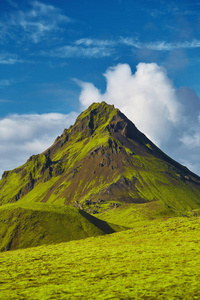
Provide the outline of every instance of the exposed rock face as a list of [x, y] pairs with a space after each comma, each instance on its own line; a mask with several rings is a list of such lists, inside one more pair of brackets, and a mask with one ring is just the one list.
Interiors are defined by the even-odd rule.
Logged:
[[147, 138], [144, 134], [140, 132], [130, 120], [117, 109], [103, 102], [93, 104], [78, 117], [74, 125], [64, 130], [63, 134], [56, 139], [53, 145], [42, 154], [33, 156], [22, 166], [10, 172], [4, 172], [0, 185], [1, 204], [23, 200], [46, 202], [71, 205], [90, 212], [98, 212], [109, 208], [113, 208], [123, 203], [143, 203], [151, 201], [161, 201], [174, 210], [181, 210], [199, 207], [200, 203], [200, 178], [167, 156]]

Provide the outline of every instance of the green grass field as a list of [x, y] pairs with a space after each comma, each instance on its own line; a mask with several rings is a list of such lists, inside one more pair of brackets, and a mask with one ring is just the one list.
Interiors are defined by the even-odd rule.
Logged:
[[143, 222], [137, 227], [110, 235], [87, 238], [87, 239], [58, 244], [5, 252], [0, 254], [0, 299], [87, 299], [200, 299], [200, 217], [183, 217], [157, 220]]

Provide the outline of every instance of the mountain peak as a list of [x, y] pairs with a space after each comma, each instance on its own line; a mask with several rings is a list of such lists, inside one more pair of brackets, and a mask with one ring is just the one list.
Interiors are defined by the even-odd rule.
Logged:
[[75, 124], [64, 130], [63, 134], [57, 138], [52, 146], [41, 154], [31, 158], [22, 166], [10, 172], [6, 172], [0, 183], [1, 203], [20, 201], [30, 201], [45, 202], [66, 205], [72, 205], [92, 213], [106, 210], [128, 202], [137, 203], [143, 203], [155, 201], [162, 201], [169, 209], [181, 210], [200, 207], [200, 178], [170, 158], [157, 147], [142, 133], [136, 127], [126, 116], [112, 105], [102, 103], [94, 103], [77, 118]]
[[[100, 103], [95, 103], [91, 104], [88, 108], [79, 115], [76, 120], [74, 126], [71, 126], [67, 132], [70, 137], [74, 139], [74, 135], [77, 135], [77, 132], [79, 132], [79, 138], [85, 138], [94, 135], [107, 132], [112, 133], [119, 134], [125, 137], [133, 139], [141, 143], [145, 143], [150, 142], [136, 127], [120, 110], [114, 107], [114, 105], [109, 105], [104, 101]], [[66, 129], [64, 132], [66, 133]]]
[[79, 115], [74, 125], [75, 128], [79, 127], [79, 123], [82, 130], [83, 130], [87, 127], [89, 127], [89, 130], [91, 134], [99, 127], [103, 125], [104, 127], [108, 121], [112, 119], [113, 116], [117, 114], [118, 110], [119, 109], [115, 109], [114, 105], [110, 105], [103, 101], [104, 102], [98, 103], [94, 103], [87, 108], [89, 109], [87, 109]]
[[73, 126], [71, 126], [67, 129], [64, 130], [62, 135], [57, 138], [54, 144], [54, 149], [56, 145], [57, 146], [63, 145], [67, 141], [78, 141], [83, 140], [92, 136], [95, 136], [105, 134], [105, 132], [108, 134], [109, 125], [112, 120], [117, 119], [117, 117], [121, 112], [113, 106], [115, 105], [110, 105], [103, 101], [104, 102], [98, 103], [93, 103], [84, 111], [78, 116]]

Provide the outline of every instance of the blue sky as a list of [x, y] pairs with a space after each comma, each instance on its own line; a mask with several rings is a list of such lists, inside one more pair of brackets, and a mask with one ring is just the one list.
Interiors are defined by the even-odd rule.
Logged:
[[1, 0], [0, 5], [0, 149], [1, 172], [16, 167], [25, 162], [30, 155], [39, 153], [49, 146], [63, 130], [74, 122], [76, 116], [92, 102], [105, 100], [119, 108], [149, 137], [165, 152], [200, 175], [200, 75], [200, 1], [155, 1], [109, 0], [27, 1]]

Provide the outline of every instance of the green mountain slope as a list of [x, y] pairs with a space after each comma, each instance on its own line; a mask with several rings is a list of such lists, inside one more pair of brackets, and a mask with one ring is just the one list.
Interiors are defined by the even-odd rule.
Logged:
[[53, 145], [42, 154], [33, 156], [22, 166], [12, 171], [4, 172], [0, 185], [0, 205], [17, 201], [21, 203], [36, 202], [42, 202], [50, 204], [69, 205], [78, 207], [90, 213], [102, 212], [125, 203], [147, 203], [153, 201], [161, 201], [168, 210], [181, 211], [198, 208], [200, 204], [200, 178], [167, 156], [158, 148], [143, 134], [117, 109], [103, 102], [93, 104], [78, 117], [74, 125], [64, 131], [62, 135], [56, 139]]
[[0, 251], [31, 247], [46, 244], [52, 244], [85, 238], [95, 236], [108, 234], [125, 228], [115, 225], [109, 224], [73, 207], [61, 207], [53, 205], [42, 204], [36, 203], [32, 205], [21, 205], [17, 204], [11, 204], [0, 206]]

